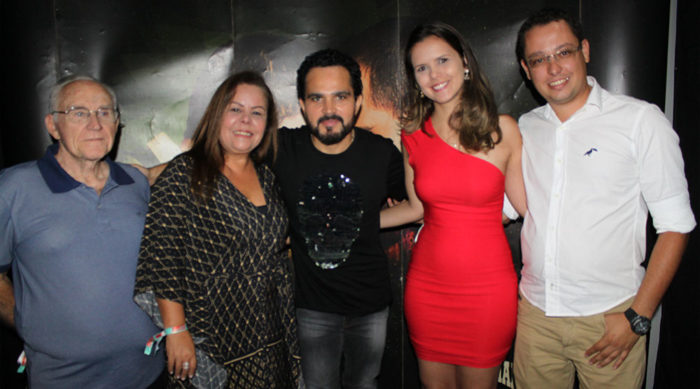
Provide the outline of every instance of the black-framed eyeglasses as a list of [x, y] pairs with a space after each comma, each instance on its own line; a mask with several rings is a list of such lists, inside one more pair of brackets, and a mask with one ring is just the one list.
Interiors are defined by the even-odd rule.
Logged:
[[530, 68], [535, 68], [545, 63], [550, 63], [548, 62], [554, 61], [558, 62], [568, 60], [573, 58], [575, 53], [581, 50], [583, 46], [579, 45], [578, 47], [565, 47], [558, 50], [552, 54], [542, 55], [530, 58], [526, 60], [526, 62]]
[[113, 108], [106, 108], [102, 107], [95, 110], [90, 110], [84, 107], [78, 107], [73, 106], [63, 111], [52, 111], [51, 114], [65, 114], [69, 120], [75, 123], [82, 124], [88, 123], [93, 112], [100, 123], [115, 123], [119, 116], [119, 112]]

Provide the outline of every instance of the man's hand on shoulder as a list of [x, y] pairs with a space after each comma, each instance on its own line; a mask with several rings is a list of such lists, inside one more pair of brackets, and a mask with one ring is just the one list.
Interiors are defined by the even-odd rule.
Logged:
[[614, 361], [613, 368], [617, 369], [624, 361], [632, 348], [636, 343], [640, 336], [634, 333], [631, 328], [629, 322], [622, 312], [605, 315], [605, 323], [606, 329], [603, 337], [585, 352], [585, 357], [590, 357], [589, 363], [600, 367], [606, 366], [610, 363]]

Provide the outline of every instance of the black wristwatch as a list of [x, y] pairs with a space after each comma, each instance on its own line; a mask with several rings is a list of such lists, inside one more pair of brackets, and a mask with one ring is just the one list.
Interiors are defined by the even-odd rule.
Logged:
[[624, 312], [625, 316], [630, 323], [631, 328], [633, 332], [641, 336], [646, 334], [649, 332], [651, 325], [651, 320], [648, 318], [637, 314], [631, 307]]

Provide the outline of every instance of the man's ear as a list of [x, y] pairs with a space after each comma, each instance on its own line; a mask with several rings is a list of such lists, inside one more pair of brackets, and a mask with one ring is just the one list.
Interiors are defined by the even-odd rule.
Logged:
[[587, 39], [583, 39], [581, 42], [581, 53], [582, 53], [584, 57], [585, 63], [589, 63], [590, 59], [590, 47], [589, 43]]
[[356, 97], [355, 102], [355, 115], [359, 115], [358, 114], [362, 106], [363, 99], [363, 95], [360, 95]]
[[303, 115], [304, 113], [305, 115], [305, 103], [303, 99], [298, 99], [299, 105]]
[[54, 115], [52, 114], [47, 114], [45, 117], [44, 121], [47, 131], [53, 139], [59, 140], [60, 139], [60, 135], [56, 128], [56, 126], [54, 120]]
[[528, 66], [527, 65], [524, 60], [521, 59], [520, 62], [520, 64], [526, 75], [529, 81], [531, 78]]

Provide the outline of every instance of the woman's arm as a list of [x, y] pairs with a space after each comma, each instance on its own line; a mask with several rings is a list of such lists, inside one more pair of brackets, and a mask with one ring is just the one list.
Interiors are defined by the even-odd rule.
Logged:
[[505, 191], [510, 202], [520, 215], [524, 216], [527, 211], [527, 203], [521, 164], [522, 144], [522, 140], [518, 126], [514, 119], [507, 115], [499, 115], [499, 125], [502, 131], [504, 144], [510, 151], [505, 171]]
[[[188, 234], [187, 223], [191, 219], [190, 213], [194, 211], [190, 200], [189, 177], [183, 173], [188, 171], [188, 160], [184, 158], [177, 158], [172, 161], [171, 169], [166, 170], [159, 181], [151, 188], [151, 196], [142, 237], [136, 274], [134, 295], [137, 303], [143, 298], [150, 299], [154, 296], [162, 321], [155, 319], [154, 322], [162, 324], [165, 329], [185, 325], [186, 319], [183, 304], [187, 295], [188, 286], [185, 280], [187, 249], [181, 242], [183, 237]], [[165, 336], [165, 340], [169, 373], [182, 380], [194, 375], [196, 368], [195, 349], [190, 331], [185, 331]], [[158, 313], [152, 311], [148, 304], [138, 304], [154, 319]], [[186, 361], [188, 369], [182, 369]]]
[[[193, 340], [189, 331], [185, 331], [174, 334], [167, 335], [165, 339], [166, 345], [168, 370], [170, 374], [181, 380], [193, 377], [196, 371], [197, 363], [195, 356], [195, 349]], [[185, 325], [185, 316], [182, 304], [165, 299], [157, 298], [156, 300], [163, 320], [164, 328], [170, 328]]]
[[408, 162], [408, 153], [404, 147], [403, 152], [403, 156], [406, 190], [408, 199], [394, 206], [385, 209], [380, 212], [380, 228], [386, 228], [398, 226], [417, 221], [423, 218], [423, 207], [415, 192], [414, 181], [414, 173], [412, 168]]

